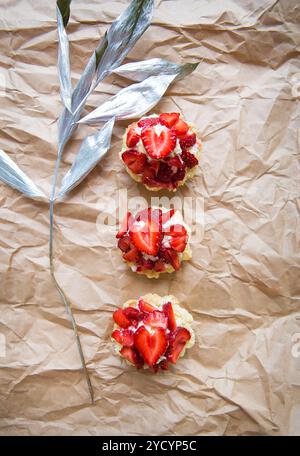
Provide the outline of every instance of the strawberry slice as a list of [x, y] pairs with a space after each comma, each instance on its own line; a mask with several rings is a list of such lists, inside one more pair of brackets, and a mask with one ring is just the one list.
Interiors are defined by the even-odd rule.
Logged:
[[166, 126], [166, 127], [170, 128], [178, 121], [180, 114], [178, 113], [173, 112], [171, 113], [164, 113], [160, 114], [159, 119], [159, 120], [161, 124]]
[[169, 341], [169, 346], [167, 352], [167, 360], [173, 363], [174, 364], [176, 364], [180, 354], [184, 348], [187, 342], [190, 340], [191, 336], [190, 332], [185, 328], [183, 327], [178, 327], [174, 332], [170, 338]]
[[168, 370], [168, 361], [167, 359], [163, 359], [158, 365], [160, 369], [161, 368], [163, 370]]
[[141, 119], [138, 123], [138, 127], [143, 128], [150, 127], [158, 124], [159, 122], [159, 117], [148, 117], [150, 118]]
[[170, 303], [172, 302], [169, 302], [163, 305], [163, 311], [167, 317], [168, 319], [168, 327], [170, 330], [171, 331], [175, 331], [177, 327], [176, 321], [172, 304]]
[[147, 158], [146, 154], [138, 152], [138, 151], [134, 149], [130, 149], [122, 153], [122, 159], [127, 167], [134, 173], [136, 174], [140, 174], [144, 171], [147, 160]]
[[142, 130], [141, 136], [143, 144], [148, 154], [151, 158], [158, 159], [165, 157], [175, 149], [176, 143], [176, 137], [174, 133], [170, 130], [166, 129], [162, 130], [160, 134], [158, 135], [153, 127], [147, 127]]
[[143, 314], [136, 308], [130, 306], [125, 308], [124, 307], [123, 311], [125, 315], [131, 322], [134, 320], [139, 321], [143, 318]]
[[164, 212], [162, 214], [162, 222], [161, 222], [163, 225], [174, 215], [175, 211], [175, 209], [173, 208], [169, 210], [170, 211]]
[[126, 140], [126, 144], [128, 148], [131, 148], [136, 146], [140, 139], [140, 135], [136, 130], [137, 123], [133, 123], [129, 128], [127, 134]]
[[189, 128], [189, 126], [186, 122], [181, 119], [179, 119], [172, 128], [172, 130], [178, 138], [184, 135], [188, 132]]
[[168, 248], [161, 248], [160, 251], [161, 256], [170, 264], [172, 265], [172, 266], [175, 270], [179, 270], [180, 268], [180, 259], [177, 252], [175, 250]]
[[182, 252], [185, 250], [187, 243], [188, 239], [188, 235], [186, 230], [184, 226], [179, 224], [175, 224], [177, 225], [172, 225], [166, 232], [165, 230], [165, 235], [171, 236], [170, 243], [170, 247], [171, 245], [172, 249], [178, 252]]
[[120, 354], [131, 363], [133, 364], [139, 369], [143, 367], [144, 362], [137, 350], [133, 347], [124, 347], [120, 350]]
[[126, 252], [130, 249], [130, 240], [129, 236], [123, 236], [118, 242], [118, 247], [121, 251]]
[[129, 262], [133, 262], [135, 263], [139, 261], [141, 257], [141, 254], [139, 250], [134, 246], [130, 249], [130, 250], [123, 254], [124, 261], [125, 260]]
[[143, 180], [152, 179], [156, 179], [156, 177], [159, 167], [159, 162], [157, 161], [153, 161], [151, 162], [147, 162], [143, 173]]
[[185, 150], [193, 146], [196, 142], [196, 134], [194, 133], [190, 134], [187, 134], [180, 138], [180, 146], [182, 150]]
[[154, 266], [154, 270], [157, 272], [161, 272], [165, 271], [166, 267], [166, 265], [163, 259], [161, 258], [155, 262]]
[[156, 311], [155, 307], [150, 304], [144, 300], [142, 299], [140, 299], [138, 303], [138, 306], [141, 312], [149, 313], [154, 311], [155, 309]]
[[133, 332], [127, 329], [123, 329], [125, 330], [114, 330], [112, 334], [112, 338], [113, 338], [121, 345], [126, 347], [130, 347], [134, 345]]
[[192, 168], [197, 165], [199, 164], [198, 160], [196, 156], [190, 152], [186, 150], [183, 150], [182, 155], [181, 155], [184, 162], [188, 168]]
[[131, 213], [129, 212], [128, 211], [124, 218], [121, 225], [120, 229], [117, 235], [116, 234], [116, 238], [120, 238], [127, 233], [131, 216]]
[[168, 319], [164, 312], [162, 312], [158, 310], [154, 310], [154, 311], [146, 315], [144, 319], [143, 320], [144, 324], [147, 325], [151, 326], [151, 328], [155, 328], [160, 327], [166, 329], [168, 324]]
[[178, 183], [184, 179], [186, 173], [184, 168], [180, 168], [174, 175], [172, 179], [174, 183], [175, 186], [175, 183], [177, 187]]
[[148, 366], [152, 367], [156, 364], [159, 359], [165, 352], [167, 348], [168, 344], [166, 334], [164, 329], [160, 327], [154, 329], [152, 334], [143, 326], [141, 326], [134, 335], [134, 342], [135, 346], [141, 355]]
[[130, 232], [130, 238], [133, 244], [141, 251], [149, 255], [156, 255], [159, 249], [161, 242], [161, 230], [159, 225], [156, 221], [151, 218], [144, 221], [136, 221], [132, 224]]
[[127, 318], [125, 314], [123, 309], [117, 309], [113, 314], [113, 318], [116, 324], [122, 328], [127, 329], [131, 324], [130, 320]]

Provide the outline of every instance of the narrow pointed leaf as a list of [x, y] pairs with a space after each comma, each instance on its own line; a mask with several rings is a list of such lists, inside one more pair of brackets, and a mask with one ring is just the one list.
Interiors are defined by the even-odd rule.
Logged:
[[4, 182], [13, 188], [19, 191], [30, 198], [37, 199], [46, 199], [45, 195], [34, 183], [17, 165], [4, 151], [0, 149], [0, 180]]
[[87, 137], [83, 142], [71, 168], [62, 180], [62, 186], [58, 196], [61, 198], [79, 184], [90, 172], [104, 156], [107, 152], [109, 150], [112, 132], [115, 119], [113, 118], [108, 122], [94, 135]]
[[63, 20], [63, 24], [65, 28], [66, 27], [68, 23], [70, 15], [70, 5], [72, 0], [57, 0], [57, 6], [61, 14]]
[[166, 74], [176, 74], [176, 79], [180, 79], [186, 76], [195, 70], [199, 64], [199, 62], [195, 63], [187, 63], [183, 65], [179, 65], [159, 58], [154, 58], [148, 60], [137, 62], [129, 63], [121, 66], [113, 70], [114, 73], [129, 79], [136, 82], [139, 82], [151, 76]]
[[120, 64], [150, 24], [153, 15], [154, 1], [152, 0], [133, 0], [128, 7], [110, 27], [106, 35], [107, 45], [101, 57], [97, 59], [97, 63], [99, 63], [97, 70], [97, 83], [101, 81], [105, 77], [112, 72], [113, 69], [120, 65]]
[[67, 35], [64, 27], [63, 20], [61, 13], [59, 8], [57, 6], [57, 25], [59, 42], [58, 53], [58, 70], [60, 85], [61, 98], [64, 105], [71, 113], [72, 109], [71, 104], [72, 100], [72, 94], [71, 73], [70, 69], [69, 48], [69, 43]]

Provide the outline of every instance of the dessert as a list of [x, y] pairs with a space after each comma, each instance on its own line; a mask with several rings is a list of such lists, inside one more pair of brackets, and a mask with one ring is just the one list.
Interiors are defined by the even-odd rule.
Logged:
[[172, 113], [163, 113], [159, 115], [154, 114], [140, 119], [140, 120], [129, 125], [124, 135], [120, 157], [124, 164], [127, 171], [134, 180], [138, 182], [142, 182], [148, 190], [155, 191], [166, 189], [170, 191], [175, 191], [180, 186], [184, 185], [187, 180], [194, 176], [199, 160], [202, 144], [193, 126], [182, 118], [179, 113], [174, 112]]
[[171, 273], [180, 269], [182, 261], [191, 259], [191, 252], [189, 244], [190, 231], [188, 226], [184, 222], [180, 211], [173, 209], [150, 208], [150, 207], [140, 211], [134, 216], [129, 211], [125, 216], [120, 229], [117, 235], [118, 243], [118, 247], [121, 251], [124, 260], [135, 273], [144, 274], [149, 278], [158, 278], [161, 273]]
[[127, 361], [138, 369], [145, 368], [149, 368], [156, 373], [159, 369], [166, 370], [169, 368], [169, 363], [176, 364], [179, 358], [184, 356], [186, 349], [192, 347], [195, 342], [195, 336], [191, 326], [193, 320], [192, 315], [180, 306], [177, 299], [172, 295], [161, 297], [155, 294], [148, 294], [137, 299], [133, 299], [126, 302], [123, 307], [115, 311], [113, 315], [114, 323], [114, 327], [111, 338], [115, 345], [115, 351]]

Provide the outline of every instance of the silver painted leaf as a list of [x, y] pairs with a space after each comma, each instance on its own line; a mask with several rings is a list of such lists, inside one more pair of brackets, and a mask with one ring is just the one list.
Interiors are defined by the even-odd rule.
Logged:
[[4, 151], [0, 149], [0, 180], [4, 182], [13, 188], [18, 190], [30, 198], [42, 200], [46, 199], [45, 195], [34, 183], [17, 165]]
[[148, 60], [130, 63], [121, 66], [113, 70], [114, 73], [134, 81], [137, 82], [142, 81], [148, 77], [153, 76], [167, 74], [176, 74], [176, 79], [180, 79], [186, 76], [192, 72], [196, 69], [199, 63], [187, 63], [183, 65], [179, 65], [159, 58], [154, 58]]
[[141, 116], [150, 110], [156, 105], [177, 75], [172, 75], [152, 76], [139, 83], [133, 84], [121, 90], [120, 92], [105, 103], [80, 120], [79, 123], [87, 123], [91, 124], [110, 119], [111, 117], [115, 117], [118, 120], [125, 119], [136, 118]]
[[69, 43], [66, 31], [64, 25], [62, 16], [59, 8], [57, 6], [56, 10], [57, 18], [57, 26], [59, 42], [58, 53], [58, 70], [60, 85], [61, 98], [64, 105], [71, 113], [72, 110], [71, 104], [72, 100], [72, 92], [71, 73], [70, 69], [69, 48]]
[[114, 68], [118, 67], [125, 57], [148, 27], [150, 24], [152, 18], [154, 6], [154, 0], [133, 0], [125, 11], [113, 22], [106, 35], [107, 45], [101, 57], [97, 70], [97, 83], [104, 79], [107, 75], [111, 73]]
[[61, 198], [64, 196], [81, 182], [105, 155], [109, 149], [110, 145], [111, 137], [115, 119], [112, 118], [94, 135], [87, 137], [83, 142], [71, 168], [64, 177], [62, 181], [62, 185], [58, 197]]

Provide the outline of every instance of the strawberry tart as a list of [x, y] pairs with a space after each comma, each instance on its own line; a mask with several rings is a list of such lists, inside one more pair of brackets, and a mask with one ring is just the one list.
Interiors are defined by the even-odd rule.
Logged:
[[180, 307], [177, 299], [173, 295], [161, 297], [155, 294], [148, 294], [136, 300], [134, 299], [126, 302], [123, 307], [115, 311], [113, 315], [114, 323], [114, 329], [111, 336], [112, 340], [115, 344], [115, 351], [127, 361], [138, 369], [143, 368], [149, 368], [156, 373], [159, 369], [164, 370], [168, 369], [169, 363], [176, 364], [179, 358], [183, 356], [186, 350], [194, 345], [195, 341], [195, 336], [191, 326], [193, 319], [190, 313]]
[[135, 272], [146, 275], [149, 278], [158, 278], [160, 274], [166, 272], [171, 273], [180, 269], [182, 261], [191, 259], [191, 252], [189, 244], [190, 232], [189, 227], [184, 223], [181, 212], [173, 209], [169, 210], [165, 209], [149, 207], [140, 211], [134, 216], [129, 211], [125, 216], [120, 229], [117, 235], [118, 243], [118, 247], [122, 252], [123, 259], [130, 267]]
[[170, 191], [175, 191], [180, 186], [184, 185], [187, 180], [194, 176], [199, 160], [202, 144], [199, 138], [197, 138], [194, 127], [183, 119], [179, 113], [174, 112], [172, 113], [163, 113], [159, 115], [154, 114], [150, 116], [144, 117], [138, 121], [129, 125], [124, 135], [122, 149], [120, 155], [121, 159], [125, 165], [127, 171], [134, 180], [138, 182], [142, 182], [148, 190], [155, 191], [166, 189]]

